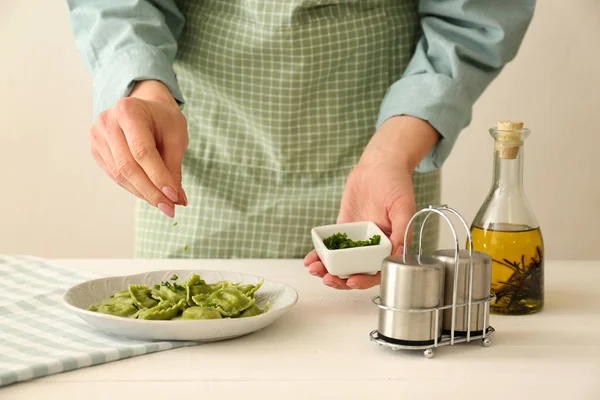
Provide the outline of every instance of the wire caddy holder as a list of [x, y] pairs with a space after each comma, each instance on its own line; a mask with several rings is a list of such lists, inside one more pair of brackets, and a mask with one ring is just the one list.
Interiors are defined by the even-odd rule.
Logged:
[[[404, 237], [404, 243], [408, 243], [408, 237], [410, 229], [416, 218], [423, 214], [426, 214], [421, 224], [419, 235], [419, 245], [418, 256], [422, 256], [422, 240], [425, 224], [431, 215], [437, 214], [449, 225], [455, 242], [455, 252], [454, 257], [455, 261], [452, 303], [437, 307], [420, 309], [402, 309], [389, 307], [382, 304], [380, 296], [376, 296], [371, 300], [378, 308], [397, 313], [429, 313], [434, 312], [435, 332], [439, 332], [439, 313], [451, 308], [452, 312], [451, 330], [449, 334], [442, 334], [439, 339], [436, 333], [433, 344], [423, 345], [404, 345], [390, 342], [379, 336], [378, 331], [374, 329], [370, 334], [370, 340], [378, 344], [389, 348], [394, 351], [403, 349], [412, 350], [423, 350], [425, 358], [432, 358], [434, 354], [434, 348], [461, 343], [468, 343], [476, 339], [480, 339], [482, 346], [487, 347], [491, 346], [491, 336], [496, 330], [490, 325], [484, 328], [480, 334], [471, 334], [472, 306], [483, 304], [483, 322], [487, 321], [490, 314], [490, 303], [496, 299], [495, 293], [490, 293], [488, 298], [476, 301], [472, 300], [473, 282], [473, 266], [472, 259], [473, 245], [471, 233], [467, 223], [459, 213], [446, 205], [431, 205], [414, 214], [407, 226]], [[466, 231], [468, 242], [468, 302], [457, 304], [458, 281], [460, 264], [459, 257], [459, 243], [457, 231], [445, 212], [455, 215], [461, 222]], [[455, 333], [456, 323], [456, 314], [459, 307], [467, 307], [467, 328], [466, 335], [457, 337]], [[403, 253], [404, 262], [406, 262], [407, 250], [410, 246], [405, 246]]]

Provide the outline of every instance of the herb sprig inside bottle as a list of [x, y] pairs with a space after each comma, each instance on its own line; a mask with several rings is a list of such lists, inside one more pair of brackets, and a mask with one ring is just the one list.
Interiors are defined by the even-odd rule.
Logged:
[[361, 240], [355, 241], [349, 238], [346, 233], [336, 233], [324, 239], [323, 242], [327, 248], [327, 249], [332, 250], [360, 247], [366, 246], [379, 245], [381, 239], [380, 235], [374, 235], [369, 239], [365, 240]]

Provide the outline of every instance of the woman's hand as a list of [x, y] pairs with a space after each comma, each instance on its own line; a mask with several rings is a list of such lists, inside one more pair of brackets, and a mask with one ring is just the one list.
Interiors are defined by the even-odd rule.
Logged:
[[181, 185], [182, 176], [181, 172], [183, 155], [188, 145], [187, 121], [166, 86], [157, 81], [142, 81], [137, 84], [129, 97], [120, 99], [113, 107], [101, 113], [90, 133], [92, 155], [99, 166], [118, 184], [133, 194], [158, 208], [169, 217], [174, 218], [174, 205], [187, 205], [186, 195]]
[[[337, 223], [360, 221], [374, 221], [391, 240], [393, 254], [403, 251], [405, 230], [416, 209], [411, 175], [420, 161], [435, 144], [438, 138], [437, 132], [425, 121], [410, 116], [398, 116], [387, 120], [375, 134], [364, 151], [359, 161], [350, 174], [343, 193]], [[324, 284], [339, 289], [367, 289], [380, 283], [380, 275], [354, 275], [345, 280], [329, 274], [314, 250], [305, 257], [304, 262], [311, 274], [323, 278]]]

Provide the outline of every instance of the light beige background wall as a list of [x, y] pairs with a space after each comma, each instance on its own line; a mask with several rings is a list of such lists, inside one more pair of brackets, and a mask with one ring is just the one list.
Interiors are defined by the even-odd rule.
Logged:
[[[1, 0], [0, 5], [0, 37], [2, 41], [0, 71], [0, 253], [11, 254], [25, 253], [46, 257], [131, 257], [133, 242], [133, 197], [107, 179], [95, 165], [89, 153], [87, 133], [92, 120], [91, 80], [76, 51], [68, 23], [66, 8], [62, 0]], [[470, 222], [487, 193], [491, 181], [492, 141], [486, 130], [498, 119], [522, 119], [532, 130], [532, 136], [526, 143], [525, 188], [543, 229], [549, 259], [597, 259], [600, 227], [600, 180], [598, 176], [598, 156], [600, 149], [597, 118], [600, 113], [600, 3], [596, 0], [539, 0], [536, 15], [516, 60], [510, 64], [476, 104], [473, 122], [463, 133], [451, 158], [444, 168], [443, 201], [458, 209]], [[446, 248], [450, 237], [445, 230], [442, 237]]]

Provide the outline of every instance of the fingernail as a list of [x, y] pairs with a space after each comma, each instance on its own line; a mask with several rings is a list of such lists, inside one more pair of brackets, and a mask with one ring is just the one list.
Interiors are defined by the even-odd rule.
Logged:
[[167, 204], [165, 203], [159, 203], [157, 206], [163, 213], [171, 218], [174, 218], [174, 209]]
[[309, 270], [309, 273], [314, 276], [319, 276], [318, 272], [317, 271], [313, 271]]
[[346, 285], [351, 288], [354, 289], [360, 289], [360, 287], [357, 283], [353, 282], [347, 282]]
[[178, 196], [176, 191], [170, 187], [168, 186], [166, 186], [162, 188], [163, 193], [172, 201], [175, 203], [179, 202], [178, 201]]
[[325, 282], [325, 286], [326, 285], [333, 288], [338, 288], [338, 285], [334, 282]]
[[184, 206], [187, 206], [188, 203], [187, 196], [184, 189], [182, 187], [181, 189], [183, 196]]

